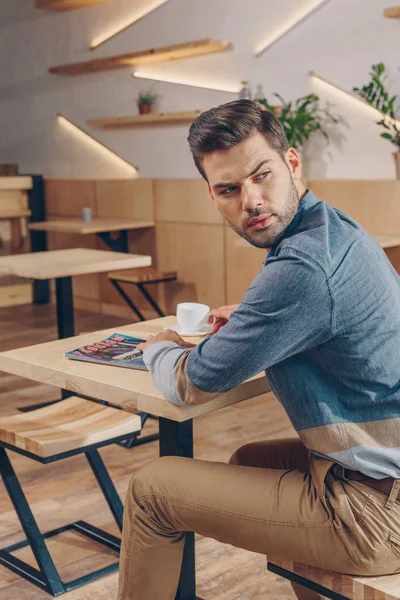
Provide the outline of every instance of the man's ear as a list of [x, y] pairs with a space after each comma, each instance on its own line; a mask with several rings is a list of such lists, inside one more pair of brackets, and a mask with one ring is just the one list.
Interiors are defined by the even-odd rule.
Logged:
[[297, 152], [294, 148], [289, 148], [285, 154], [285, 160], [291, 173], [294, 180], [300, 180], [302, 176], [302, 165], [301, 160]]
[[215, 201], [210, 185], [208, 185], [208, 189], [209, 193], [210, 196], [212, 201], [214, 204], [215, 206]]

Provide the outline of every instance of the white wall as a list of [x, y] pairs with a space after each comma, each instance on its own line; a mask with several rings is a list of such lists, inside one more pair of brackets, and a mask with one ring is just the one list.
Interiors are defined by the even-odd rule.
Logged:
[[[231, 41], [235, 47], [232, 52], [156, 65], [145, 69], [152, 72], [237, 85], [242, 79], [249, 79], [253, 86], [261, 82], [270, 101], [276, 90], [289, 100], [312, 91], [335, 104], [335, 109], [347, 122], [328, 147], [319, 139], [313, 141], [305, 154], [309, 176], [335, 178], [394, 178], [393, 145], [379, 137], [379, 129], [372, 114], [358, 103], [310, 79], [307, 72], [314, 70], [349, 89], [366, 82], [371, 64], [382, 60], [388, 66], [392, 92], [400, 93], [399, 55], [400, 20], [382, 18], [383, 8], [390, 4], [389, 0], [332, 0], [258, 58], [254, 58], [254, 47], [286, 22], [293, 12], [308, 4], [310, 0], [170, 0], [132, 27], [94, 51], [88, 50], [90, 40], [109, 26], [150, 4], [150, 0], [111, 0], [107, 3], [70, 12], [36, 10], [33, 6], [35, 0], [1, 0], [0, 10], [0, 162], [18, 162], [22, 172], [37, 172], [49, 177], [125, 177], [127, 172], [104, 158], [99, 151], [80, 141], [57, 122], [56, 113], [63, 114], [140, 169], [140, 176], [155, 178], [185, 178], [198, 176], [186, 143], [188, 126], [103, 131], [89, 128], [84, 122], [88, 118], [136, 113], [135, 102], [139, 89], [148, 87], [149, 82], [132, 78], [132, 68], [71, 77], [47, 74], [49, 66], [199, 39], [206, 37]], [[164, 111], [205, 109], [234, 99], [236, 95], [158, 82], [153, 88], [161, 94], [159, 108]]]

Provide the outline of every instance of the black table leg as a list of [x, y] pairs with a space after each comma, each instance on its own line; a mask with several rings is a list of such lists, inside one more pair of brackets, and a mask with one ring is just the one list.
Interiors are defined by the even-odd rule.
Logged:
[[[31, 212], [30, 222], [41, 222], [46, 220], [45, 191], [43, 177], [39, 175], [30, 175], [32, 179], [32, 187], [28, 192], [28, 196], [29, 208]], [[45, 304], [49, 303], [50, 296], [49, 289], [49, 280], [34, 280], [33, 285], [33, 304]], [[38, 231], [30, 230], [30, 238], [31, 252], [41, 252], [47, 250], [47, 231]]]
[[[181, 422], [174, 421], [159, 417], [159, 432], [160, 456], [179, 456], [193, 458], [193, 424], [192, 420]], [[175, 600], [202, 600], [196, 596], [195, 559], [195, 554], [194, 533], [187, 531], [185, 545], [181, 569], [179, 584]]]
[[55, 280], [56, 286], [56, 299], [57, 317], [58, 335], [59, 339], [63, 339], [69, 337], [75, 336], [74, 327], [73, 298], [72, 289], [72, 276], [67, 277], [58, 278]]
[[[72, 280], [72, 276], [68, 277], [58, 278], [55, 280], [56, 286], [56, 299], [57, 319], [58, 335], [59, 339], [75, 336], [73, 303]], [[67, 390], [61, 390], [62, 395], [62, 399], [70, 397], [73, 393]]]

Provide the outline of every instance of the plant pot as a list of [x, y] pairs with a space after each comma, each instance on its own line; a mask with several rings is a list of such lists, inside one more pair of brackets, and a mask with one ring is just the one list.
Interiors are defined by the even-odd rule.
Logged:
[[151, 111], [151, 104], [138, 104], [139, 114], [149, 114]]
[[395, 159], [396, 177], [399, 181], [400, 179], [400, 148], [397, 152], [393, 153], [394, 161]]

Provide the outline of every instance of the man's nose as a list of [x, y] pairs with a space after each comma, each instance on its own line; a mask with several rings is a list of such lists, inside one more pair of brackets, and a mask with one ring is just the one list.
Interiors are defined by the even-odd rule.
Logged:
[[252, 211], [256, 208], [262, 206], [264, 202], [259, 187], [247, 187], [243, 186], [242, 191], [242, 207], [243, 211], [248, 211], [248, 212]]

